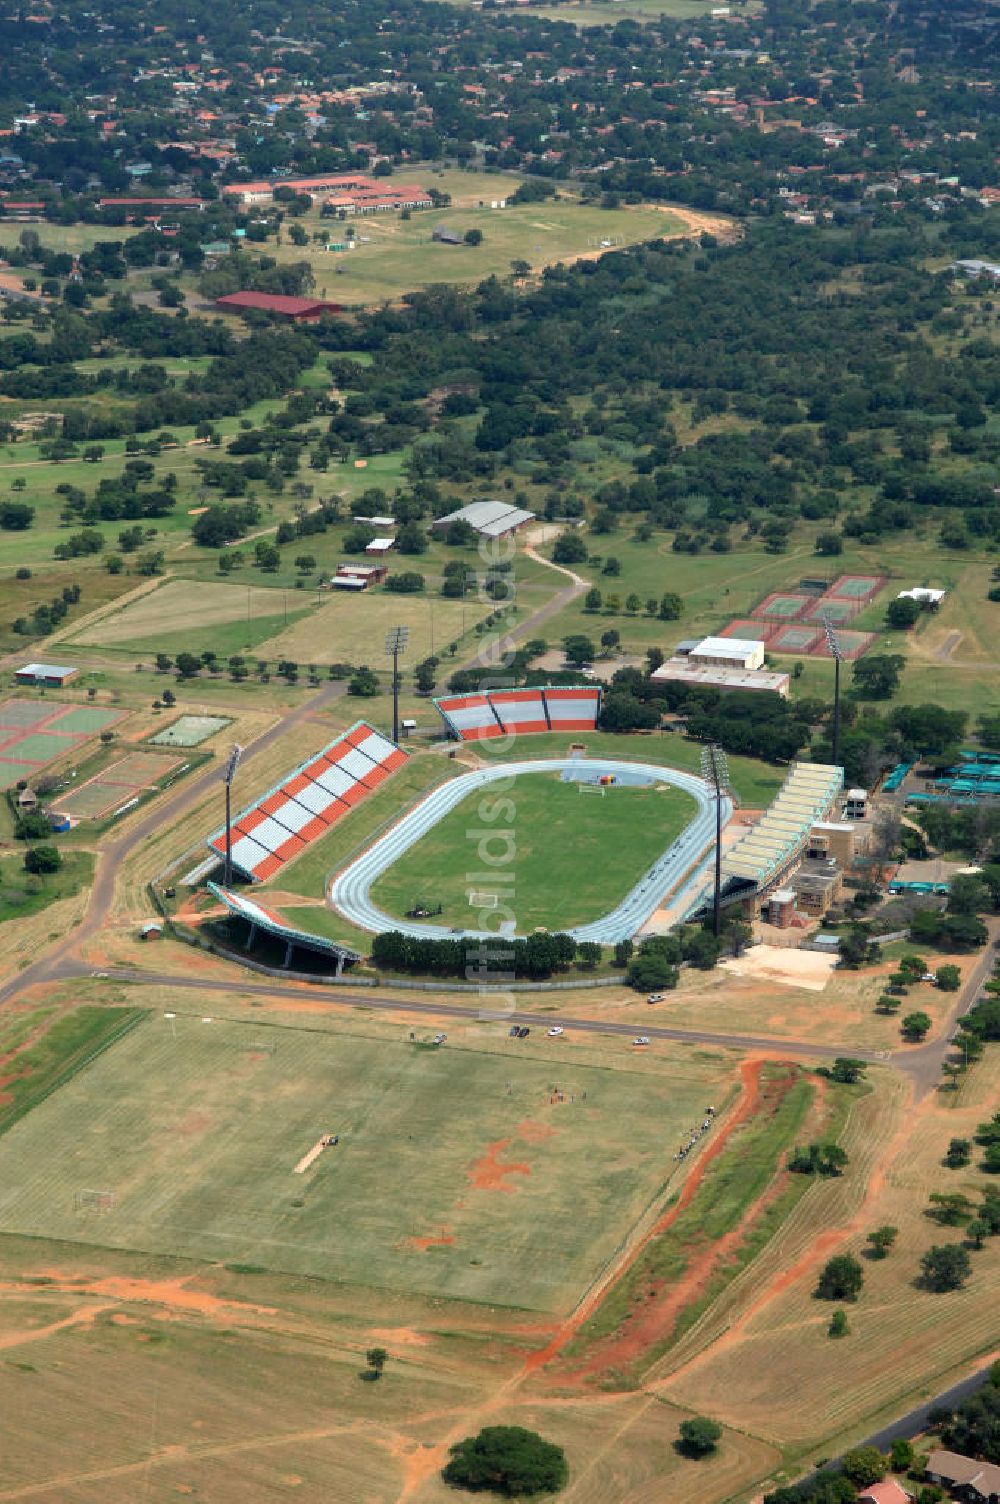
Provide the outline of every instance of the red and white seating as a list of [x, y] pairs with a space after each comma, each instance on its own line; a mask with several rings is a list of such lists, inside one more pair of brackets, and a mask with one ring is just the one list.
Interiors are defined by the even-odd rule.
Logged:
[[[365, 722], [357, 724], [303, 765], [280, 786], [234, 817], [231, 833], [231, 858], [235, 868], [256, 881], [266, 881], [339, 820], [406, 761], [406, 754]], [[207, 845], [220, 856], [225, 854], [225, 829], [210, 838]]]
[[550, 726], [553, 731], [583, 731], [595, 729], [600, 708], [600, 688], [588, 687], [547, 688], [543, 691]]
[[584, 685], [568, 687], [501, 690], [490, 690], [441, 698], [434, 702], [452, 734], [459, 739], [468, 741], [505, 735], [539, 733], [549, 731], [578, 732], [596, 729], [600, 709], [601, 693], [599, 686]]

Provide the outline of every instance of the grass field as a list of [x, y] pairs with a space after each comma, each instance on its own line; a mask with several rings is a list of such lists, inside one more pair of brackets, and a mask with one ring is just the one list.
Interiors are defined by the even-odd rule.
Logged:
[[[516, 885], [499, 887], [503, 902], [516, 912], [518, 932], [525, 933], [540, 925], [554, 930], [588, 922], [612, 910], [650, 865], [676, 838], [696, 811], [692, 797], [677, 788], [617, 788], [602, 797], [582, 794], [578, 785], [562, 782], [557, 774], [521, 774], [501, 800], [474, 793], [451, 811], [372, 886], [373, 901], [398, 918], [416, 905], [444, 906], [437, 922], [454, 925], [470, 924], [482, 905], [470, 900], [470, 873], [478, 874], [471, 890], [490, 889], [482, 875], [488, 859], [477, 855], [477, 843], [484, 838], [491, 853], [504, 848], [503, 839], [489, 847], [488, 834], [495, 829], [498, 839], [511, 830], [516, 844], [513, 864], [505, 870], [516, 874]], [[483, 823], [501, 814], [500, 826]]]
[[[300, 221], [311, 234], [328, 234], [332, 242], [342, 242], [348, 226], [357, 230], [356, 250], [331, 253], [313, 242], [303, 248], [287, 242], [272, 251], [279, 261], [310, 261], [315, 275], [317, 296], [334, 299], [347, 307], [398, 299], [406, 292], [441, 283], [477, 283], [491, 276], [509, 278], [513, 260], [526, 261], [536, 272], [551, 264], [602, 254], [602, 249], [686, 233], [686, 225], [678, 215], [645, 204], [608, 210], [565, 197], [540, 203], [492, 209], [490, 203], [511, 193], [518, 182], [500, 174], [475, 175], [458, 174], [463, 192], [449, 209], [416, 211], [408, 221], [396, 215], [370, 216], [350, 226], [319, 217], [318, 209]], [[432, 230], [442, 222], [461, 235], [478, 228], [484, 237], [479, 246], [441, 244], [432, 240]], [[413, 175], [430, 186], [443, 186], [433, 174]]]
[[[685, 1062], [661, 1077], [623, 1056], [617, 1069], [575, 1063], [565, 1051], [512, 1057], [487, 1049], [426, 1046], [297, 1028], [272, 1028], [184, 1014], [169, 1022], [157, 1012], [0, 1138], [0, 1231], [212, 1260], [527, 1309], [566, 1311], [611, 1255], [620, 1238], [663, 1187], [671, 1169], [667, 1145], [702, 1112], [706, 1091], [719, 1090], [720, 1066]], [[111, 1190], [117, 1205], [103, 1212], [74, 1209], [81, 1189]], [[342, 1136], [304, 1175], [293, 1168], [325, 1132]], [[554, 1082], [565, 1099], [553, 1102]]]
[[28, 875], [23, 869], [23, 850], [0, 859], [0, 923], [20, 919], [39, 912], [58, 900], [73, 895], [90, 886], [93, 877], [94, 859], [90, 853], [82, 851], [70, 851], [63, 854], [63, 865], [58, 872], [44, 875]]
[[[269, 632], [275, 631], [282, 621], [284, 591], [259, 586], [182, 580], [169, 580], [162, 586], [92, 624], [83, 627], [77, 641], [93, 646], [124, 647], [138, 651], [157, 651], [161, 641], [179, 642], [193, 650], [196, 644], [215, 646], [214, 634], [219, 628], [234, 625], [246, 633], [262, 618]], [[301, 605], [292, 596], [291, 606]]]

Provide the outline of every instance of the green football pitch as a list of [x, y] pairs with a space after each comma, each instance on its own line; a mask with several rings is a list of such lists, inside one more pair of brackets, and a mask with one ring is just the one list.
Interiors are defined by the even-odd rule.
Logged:
[[[476, 925], [493, 871], [498, 877], [497, 891], [515, 914], [517, 931], [523, 934], [540, 925], [555, 930], [590, 922], [614, 908], [648, 868], [678, 836], [696, 812], [695, 801], [684, 791], [668, 786], [657, 788], [613, 787], [603, 796], [562, 781], [556, 773], [521, 774], [503, 795], [480, 789], [453, 809], [371, 886], [371, 899], [388, 914], [399, 917], [420, 906], [435, 911], [435, 921], [456, 926]], [[491, 859], [505, 859], [491, 869]]]
[[[574, 1062], [570, 1043], [539, 1037], [512, 1045], [501, 1026], [482, 1026], [482, 1036], [437, 1048], [399, 1039], [179, 1015], [171, 1019], [156, 1012], [30, 1112], [0, 1138], [0, 1232], [247, 1265], [365, 1285], [556, 1312], [570, 1308], [669, 1178], [675, 1146], [709, 1103], [725, 1100], [727, 1065], [719, 1056], [633, 1057], [624, 1041]], [[325, 1134], [339, 1134], [338, 1146], [322, 1149], [304, 1174], [294, 1169]]]

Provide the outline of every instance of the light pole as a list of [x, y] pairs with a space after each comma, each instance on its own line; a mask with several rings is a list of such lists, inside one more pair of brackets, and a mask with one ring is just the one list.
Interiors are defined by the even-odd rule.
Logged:
[[835, 664], [834, 707], [832, 738], [832, 764], [839, 767], [840, 721], [840, 679], [842, 655], [838, 637], [832, 621], [828, 615], [823, 615], [822, 620], [829, 652]]
[[701, 751], [701, 770], [703, 778], [712, 785], [714, 792], [716, 819], [713, 918], [713, 932], [717, 939], [721, 933], [721, 851], [722, 801], [728, 787], [729, 777], [727, 758], [722, 748], [715, 744], [709, 744]]
[[387, 656], [391, 657], [393, 666], [392, 684], [393, 696], [393, 741], [398, 744], [399, 738], [398, 693], [399, 687], [398, 662], [399, 655], [405, 651], [408, 639], [408, 627], [398, 626], [387, 632], [385, 640], [385, 651]]
[[238, 744], [234, 744], [224, 773], [226, 816], [224, 885], [226, 889], [230, 888], [232, 877], [231, 848], [231, 788], [242, 754], [242, 747]]

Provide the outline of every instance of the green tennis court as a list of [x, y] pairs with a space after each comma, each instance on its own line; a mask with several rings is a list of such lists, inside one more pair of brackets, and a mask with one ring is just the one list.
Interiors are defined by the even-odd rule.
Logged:
[[125, 757], [103, 771], [94, 781], [103, 784], [126, 785], [136, 787], [147, 787], [156, 782], [179, 764], [179, 759], [165, 756], [157, 756], [152, 754], [134, 753]]
[[73, 708], [63, 703], [19, 700], [10, 700], [0, 704], [0, 727], [9, 728], [26, 728], [36, 725]]
[[34, 763], [48, 762], [65, 753], [74, 750], [78, 745], [78, 739], [71, 736], [63, 736], [51, 735], [46, 732], [38, 732], [26, 736], [17, 743], [16, 748], [19, 757], [26, 761]]
[[152, 744], [181, 747], [195, 747], [231, 723], [230, 718], [210, 716], [184, 715], [169, 726], [160, 731], [149, 739]]
[[92, 707], [76, 707], [59, 716], [47, 728], [60, 733], [87, 734], [101, 731], [121, 718], [121, 713]]
[[68, 793], [57, 796], [52, 805], [58, 813], [65, 814], [75, 819], [99, 817], [137, 796], [138, 791], [133, 787], [90, 782]]
[[856, 600], [837, 599], [825, 597], [815, 605], [809, 614], [810, 619], [819, 620], [827, 616], [833, 623], [841, 623], [851, 621], [859, 614], [860, 602]]
[[796, 594], [773, 593], [763, 599], [753, 611], [753, 616], [782, 619], [794, 619], [812, 603], [812, 597]]
[[28, 778], [35, 770], [33, 766], [22, 762], [16, 762], [10, 759], [0, 758], [0, 789], [6, 789], [12, 787], [21, 779]]

